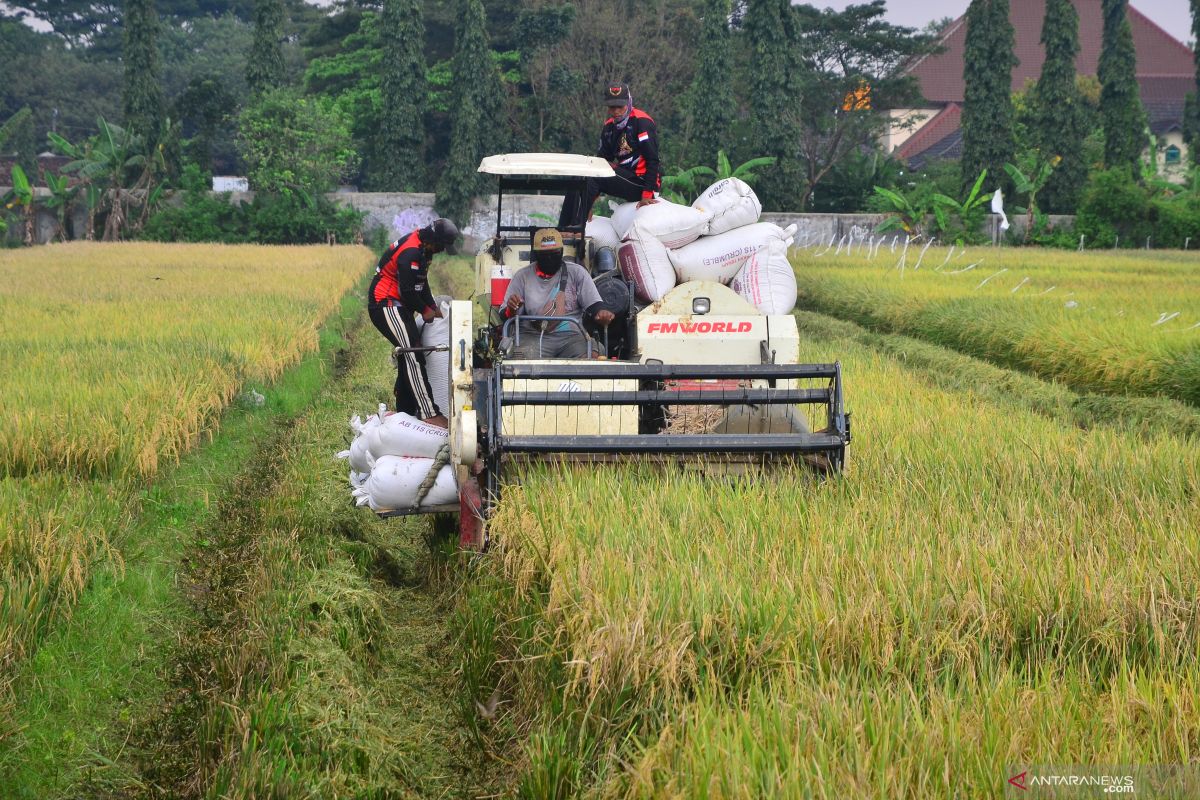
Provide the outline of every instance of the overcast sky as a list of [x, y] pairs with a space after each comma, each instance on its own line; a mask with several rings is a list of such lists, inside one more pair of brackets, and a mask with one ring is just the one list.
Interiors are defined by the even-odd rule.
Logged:
[[[920, 28], [930, 21], [947, 17], [957, 17], [965, 13], [970, 0], [887, 0], [888, 18], [892, 23]], [[1185, 42], [1190, 40], [1191, 21], [1188, 0], [1132, 0], [1131, 4], [1179, 40]], [[851, 4], [852, 0], [802, 0], [818, 7], [832, 7], [840, 10]]]

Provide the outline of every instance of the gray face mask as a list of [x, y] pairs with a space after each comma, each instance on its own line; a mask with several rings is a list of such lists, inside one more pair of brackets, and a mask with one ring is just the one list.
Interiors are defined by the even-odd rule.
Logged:
[[632, 103], [628, 103], [624, 108], [619, 110], [614, 108], [609, 109], [613, 119], [617, 127], [624, 127], [628, 121], [632, 107]]
[[559, 250], [535, 252], [534, 256], [536, 265], [543, 274], [554, 275], [558, 273], [563, 263], [563, 252]]

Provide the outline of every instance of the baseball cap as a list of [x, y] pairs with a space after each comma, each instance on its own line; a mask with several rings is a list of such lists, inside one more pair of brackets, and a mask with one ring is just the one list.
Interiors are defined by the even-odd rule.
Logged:
[[532, 243], [532, 249], [534, 252], [558, 250], [563, 249], [563, 240], [559, 230], [552, 228], [543, 228], [536, 231], [533, 236]]
[[614, 106], [627, 105], [630, 101], [630, 91], [628, 85], [623, 83], [613, 83], [606, 86], [604, 102], [606, 106]]
[[452, 255], [457, 254], [458, 250], [456, 242], [460, 232], [452, 220], [444, 218], [437, 218], [424, 229], [427, 235], [421, 238], [432, 243], [441, 245], [446, 253]]

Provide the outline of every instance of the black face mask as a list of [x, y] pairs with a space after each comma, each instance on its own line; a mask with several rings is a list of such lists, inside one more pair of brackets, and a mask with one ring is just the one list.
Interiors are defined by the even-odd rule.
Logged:
[[563, 262], [563, 254], [561, 250], [553, 250], [551, 251], [539, 251], [534, 254], [535, 262], [539, 270], [543, 273], [549, 275], [553, 275], [557, 274], [561, 267]]

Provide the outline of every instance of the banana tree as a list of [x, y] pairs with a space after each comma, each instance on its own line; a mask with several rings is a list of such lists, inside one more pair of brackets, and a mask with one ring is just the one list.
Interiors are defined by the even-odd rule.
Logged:
[[1025, 236], [1027, 240], [1035, 231], [1035, 219], [1039, 217], [1036, 196], [1049, 180], [1054, 170], [1062, 160], [1061, 156], [1056, 155], [1047, 159], [1043, 158], [1036, 149], [1020, 154], [1017, 164], [1007, 163], [1003, 167], [1013, 181], [1016, 193], [1028, 195], [1027, 205], [1024, 210], [1027, 216]]
[[740, 179], [751, 185], [756, 178], [758, 169], [775, 163], [775, 157], [760, 157], [751, 159], [734, 168], [723, 150], [719, 150], [717, 156], [717, 170], [701, 164], [662, 178], [662, 194], [674, 202], [686, 204], [691, 202], [697, 193], [695, 181], [699, 178], [706, 178], [710, 184], [732, 177]]
[[981, 191], [989, 170], [983, 169], [965, 200], [960, 202], [944, 194], [938, 193], [933, 194], [934, 212], [939, 228], [944, 234], [950, 232], [952, 225], [946, 212], [952, 212], [957, 218], [959, 228], [955, 241], [960, 244], [967, 240], [977, 236], [985, 212], [984, 205], [990, 198], [990, 194]]
[[46, 172], [45, 179], [51, 196], [46, 200], [46, 206], [55, 212], [58, 222], [58, 227], [56, 238], [60, 241], [66, 241], [66, 221], [69, 210], [79, 190], [78, 186], [70, 186], [68, 176]]
[[34, 190], [25, 172], [18, 164], [14, 164], [11, 171], [12, 185], [10, 189], [0, 200], [6, 210], [22, 209], [24, 218], [24, 228], [23, 243], [27, 246], [32, 246], [34, 239]]
[[[99, 134], [83, 146], [76, 146], [56, 134], [49, 134], [51, 142], [64, 154], [75, 159], [63, 167], [63, 172], [76, 173], [88, 193], [89, 209], [89, 235], [94, 236], [94, 215], [101, 210], [107, 211], [103, 236], [104, 241], [118, 241], [129, 225], [128, 216], [132, 207], [149, 203], [162, 158], [162, 145], [156, 146], [149, 159], [141, 153], [141, 139], [120, 126], [98, 119]], [[93, 194], [89, 188], [94, 186], [97, 191]]]
[[890, 214], [877, 228], [877, 232], [903, 231], [908, 236], [918, 240], [925, 236], [928, 216], [936, 209], [931, 207], [932, 200], [929, 196], [909, 198], [895, 191], [879, 186], [874, 186], [874, 192], [891, 205]]

